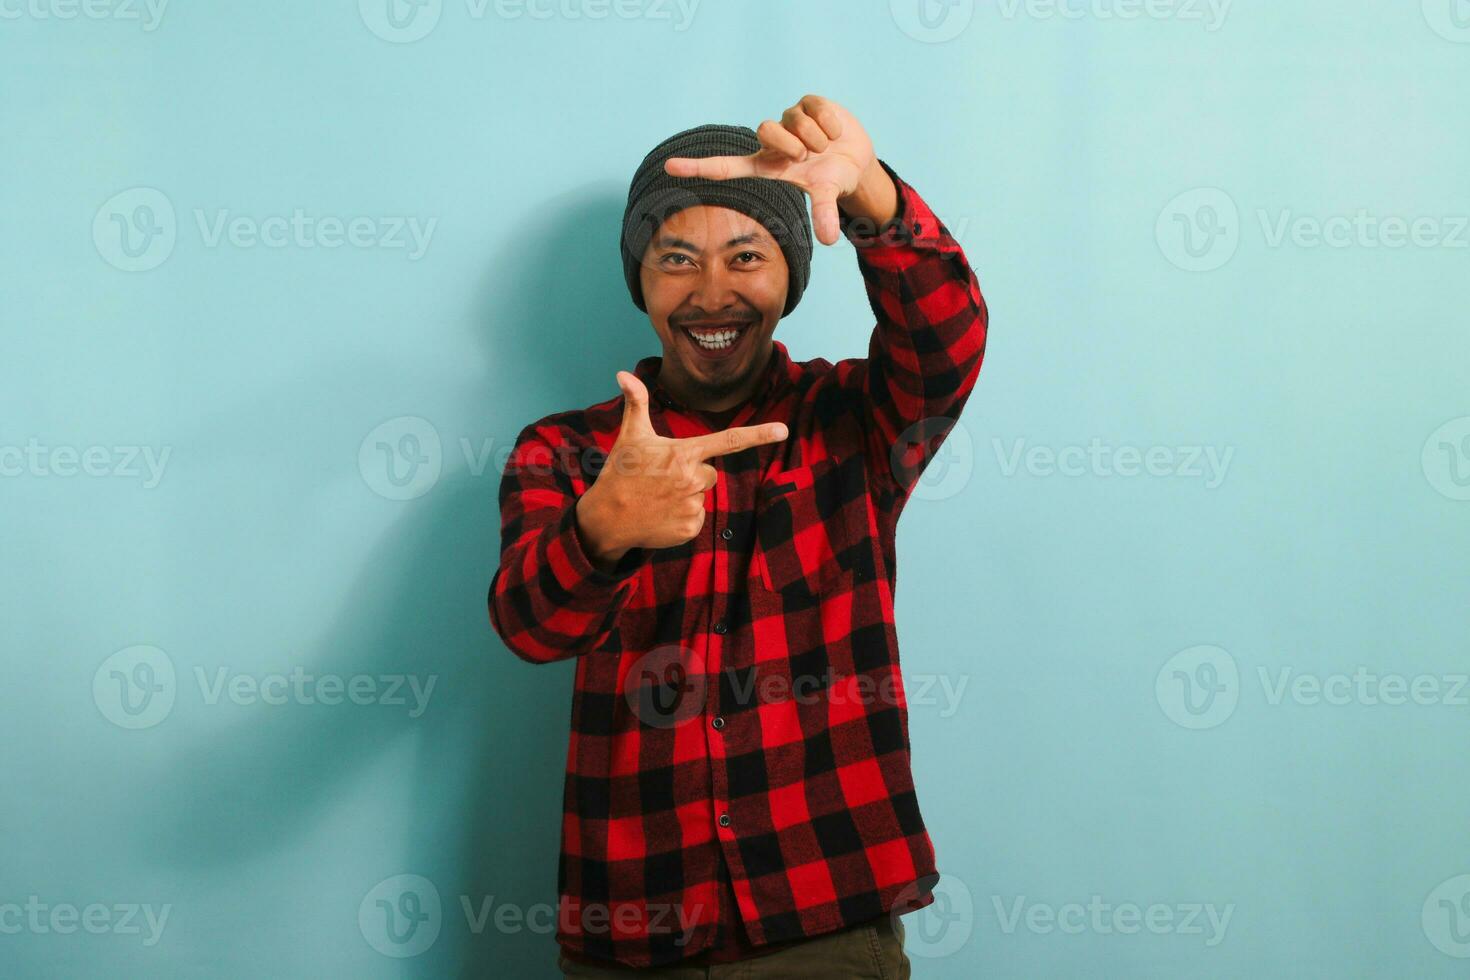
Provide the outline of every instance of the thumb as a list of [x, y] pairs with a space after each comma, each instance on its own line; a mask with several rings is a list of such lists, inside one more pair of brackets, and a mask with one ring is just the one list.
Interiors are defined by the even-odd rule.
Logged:
[[626, 371], [618, 371], [616, 377], [624, 398], [624, 408], [619, 437], [655, 435], [648, 412], [648, 392], [643, 382], [633, 373]]
[[838, 186], [830, 183], [813, 184], [809, 191], [814, 230], [818, 239], [822, 244], [831, 245], [837, 241], [840, 235], [840, 227], [837, 202], [839, 195]]

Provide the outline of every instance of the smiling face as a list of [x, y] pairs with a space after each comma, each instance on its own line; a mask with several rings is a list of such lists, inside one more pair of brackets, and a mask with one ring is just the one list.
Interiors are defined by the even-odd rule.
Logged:
[[645, 250], [639, 278], [647, 312], [664, 349], [660, 381], [674, 397], [689, 407], [717, 411], [738, 405], [752, 394], [772, 351], [771, 339], [786, 303], [789, 269], [778, 243], [759, 222], [744, 213], [717, 206], [699, 205], [681, 210], [664, 221]]

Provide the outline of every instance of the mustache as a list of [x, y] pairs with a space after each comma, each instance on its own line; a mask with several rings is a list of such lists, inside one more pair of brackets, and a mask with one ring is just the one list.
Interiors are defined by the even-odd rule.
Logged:
[[723, 323], [732, 322], [749, 324], [758, 322], [761, 318], [759, 312], [754, 310], [741, 310], [715, 314], [705, 313], [694, 313], [670, 314], [669, 323], [675, 326], [685, 326], [693, 324], [710, 323]]

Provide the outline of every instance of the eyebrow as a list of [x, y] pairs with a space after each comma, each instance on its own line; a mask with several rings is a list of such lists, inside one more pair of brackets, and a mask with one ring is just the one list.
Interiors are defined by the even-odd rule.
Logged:
[[[673, 236], [661, 236], [654, 241], [656, 246], [662, 248], [677, 248], [698, 254], [699, 248], [686, 240]], [[766, 242], [765, 235], [753, 232], [735, 237], [725, 242], [723, 248], [727, 249], [735, 246]]]

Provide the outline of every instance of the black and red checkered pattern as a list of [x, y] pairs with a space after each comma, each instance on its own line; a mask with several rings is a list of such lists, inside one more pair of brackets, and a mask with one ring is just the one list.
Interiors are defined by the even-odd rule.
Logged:
[[[907, 714], [894, 618], [896, 525], [918, 479], [974, 388], [985, 350], [989, 312], [962, 249], [916, 192], [883, 163], [899, 189], [900, 213], [879, 235], [866, 237], [843, 215], [876, 319], [866, 358], [794, 362], [778, 340], [759, 391], [727, 424], [787, 423], [787, 440], [709, 459], [720, 475], [707, 496], [706, 523], [696, 539], [670, 549], [631, 549], [610, 572], [592, 566], [576, 530], [574, 503], [592, 482], [621, 425], [622, 397], [540, 419], [520, 432], [500, 485], [501, 561], [489, 591], [490, 622], [514, 654], [536, 664], [577, 657], [562, 822], [557, 940], [570, 951], [634, 966], [667, 964], [728, 943], [736, 924], [720, 920], [720, 862], [725, 862], [745, 931], [756, 945], [806, 938], [932, 900], [936, 861], [912, 784]], [[683, 438], [712, 431], [700, 413], [687, 410], [658, 385], [659, 356], [634, 368], [650, 391], [650, 419], [660, 435]]]

